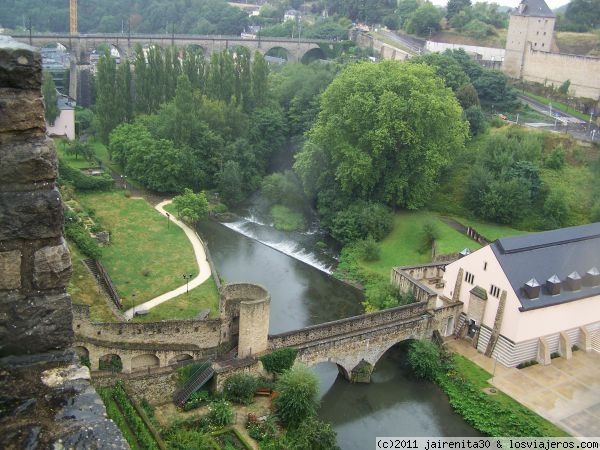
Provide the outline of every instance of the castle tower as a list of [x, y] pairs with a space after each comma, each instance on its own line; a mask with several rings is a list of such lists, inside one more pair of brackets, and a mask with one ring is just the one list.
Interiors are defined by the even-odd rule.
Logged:
[[522, 0], [518, 7], [511, 12], [506, 42], [506, 50], [503, 65], [503, 71], [512, 78], [522, 78], [525, 53], [531, 49], [544, 52], [550, 52], [552, 42], [555, 20], [555, 16], [544, 0]]

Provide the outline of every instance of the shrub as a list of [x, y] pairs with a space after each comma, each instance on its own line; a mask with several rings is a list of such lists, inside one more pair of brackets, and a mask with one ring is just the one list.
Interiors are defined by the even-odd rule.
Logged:
[[290, 348], [284, 348], [280, 349], [277, 349], [265, 355], [260, 357], [260, 359], [265, 369], [270, 373], [281, 374], [292, 367], [298, 352], [296, 349]]
[[562, 146], [558, 146], [545, 158], [544, 165], [548, 168], [554, 170], [560, 170], [564, 166], [565, 162], [565, 151]]
[[75, 243], [80, 251], [86, 256], [97, 261], [101, 256], [101, 249], [96, 242], [90, 235], [78, 218], [77, 220], [69, 220], [65, 221], [65, 234], [71, 241]]
[[291, 430], [287, 433], [286, 439], [288, 447], [292, 449], [332, 450], [339, 450], [336, 441], [337, 435], [330, 424], [320, 421], [314, 417], [310, 417], [299, 424], [298, 428]]
[[253, 402], [254, 394], [258, 385], [258, 379], [253, 375], [242, 373], [237, 373], [228, 378], [224, 383], [223, 392], [226, 399], [235, 403], [242, 404], [249, 404]]
[[273, 404], [276, 414], [285, 426], [291, 428], [296, 428], [305, 420], [311, 417], [315, 416], [316, 412], [319, 383], [317, 377], [307, 368], [303, 366], [296, 366], [291, 369], [283, 373], [277, 382], [276, 387], [279, 394], [274, 400]]
[[382, 277], [371, 281], [366, 285], [364, 306], [367, 313], [378, 311], [412, 303], [415, 301], [414, 296], [410, 293], [401, 293], [398, 288], [394, 286], [386, 279]]
[[217, 400], [212, 402], [209, 406], [209, 410], [208, 419], [212, 425], [219, 427], [223, 427], [228, 425], [232, 423], [234, 418], [234, 413], [230, 403], [224, 400]]
[[59, 182], [61, 186], [66, 183], [72, 185], [78, 190], [98, 190], [103, 191], [111, 189], [114, 183], [113, 179], [107, 173], [100, 176], [89, 176], [83, 173], [79, 170], [71, 167], [60, 158], [59, 159]]
[[305, 220], [302, 214], [282, 205], [276, 205], [272, 207], [270, 212], [274, 222], [274, 226], [277, 230], [284, 231], [299, 231], [306, 228]]
[[380, 259], [380, 249], [376, 241], [370, 236], [368, 238], [358, 243], [359, 252], [362, 259], [368, 262], [376, 261]]
[[183, 407], [183, 411], [189, 411], [197, 408], [208, 402], [210, 398], [210, 393], [205, 390], [198, 390], [192, 394], [188, 400]]
[[410, 343], [407, 360], [413, 374], [418, 378], [433, 381], [443, 368], [440, 350], [437, 345], [430, 341], [421, 340], [417, 340]]
[[270, 440], [274, 438], [277, 434], [277, 427], [272, 417], [270, 417], [266, 420], [261, 422], [255, 421], [248, 421], [246, 425], [247, 430], [249, 435], [254, 439], [259, 441]]

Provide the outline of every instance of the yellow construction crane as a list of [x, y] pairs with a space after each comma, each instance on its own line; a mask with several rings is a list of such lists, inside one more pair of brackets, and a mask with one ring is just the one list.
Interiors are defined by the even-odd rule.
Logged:
[[77, 0], [70, 0], [70, 33], [73, 34], [77, 34]]

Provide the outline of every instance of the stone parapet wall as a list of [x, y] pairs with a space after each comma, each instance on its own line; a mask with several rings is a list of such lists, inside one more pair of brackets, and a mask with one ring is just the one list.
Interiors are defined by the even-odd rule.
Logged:
[[[442, 278], [441, 270], [446, 264], [443, 263], [439, 264], [434, 264], [411, 267], [393, 268], [391, 275], [391, 283], [404, 293], [411, 293], [417, 302], [422, 302], [429, 303], [430, 308], [434, 306], [437, 296], [436, 292], [419, 281], [426, 278]], [[428, 275], [435, 275], [431, 277]]]
[[0, 355], [42, 352], [68, 346], [72, 340], [71, 317], [71, 301], [65, 290], [71, 273], [70, 255], [63, 235], [63, 209], [60, 195], [56, 186], [57, 160], [53, 143], [45, 135], [44, 109], [41, 94], [41, 57], [34, 49], [22, 44], [0, 41]]
[[273, 349], [283, 347], [298, 346], [315, 341], [329, 339], [341, 335], [384, 326], [416, 316], [426, 313], [427, 303], [420, 302], [385, 310], [370, 314], [352, 317], [308, 327], [298, 330], [269, 336], [269, 348]]

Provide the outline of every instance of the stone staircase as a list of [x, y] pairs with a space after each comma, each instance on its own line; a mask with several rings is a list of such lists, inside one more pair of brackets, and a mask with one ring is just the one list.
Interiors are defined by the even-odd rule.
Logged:
[[99, 285], [105, 293], [113, 302], [117, 308], [121, 309], [122, 305], [122, 301], [115, 288], [110, 277], [100, 262], [92, 259], [85, 259], [83, 262], [96, 279]]
[[173, 399], [175, 404], [182, 407], [194, 392], [195, 392], [199, 389], [211, 379], [215, 372], [210, 361], [206, 361], [198, 367], [198, 368], [191, 376], [189, 380], [184, 387], [175, 394]]

